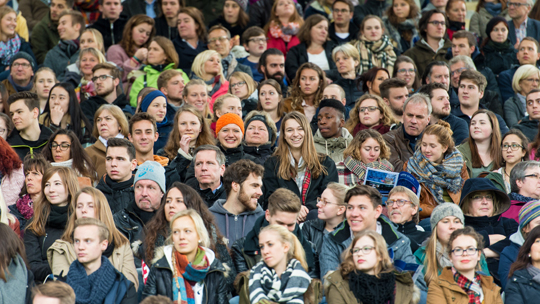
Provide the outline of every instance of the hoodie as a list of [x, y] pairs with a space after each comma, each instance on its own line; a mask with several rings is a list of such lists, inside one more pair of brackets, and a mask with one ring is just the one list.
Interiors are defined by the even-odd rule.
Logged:
[[230, 248], [236, 240], [245, 236], [251, 231], [254, 225], [255, 221], [265, 213], [259, 204], [254, 210], [245, 211], [237, 215], [229, 212], [222, 205], [226, 203], [226, 199], [218, 199], [211, 208], [208, 209], [213, 213], [220, 232], [228, 239], [228, 247]]
[[37, 141], [28, 141], [23, 139], [20, 135], [18, 130], [14, 129], [10, 136], [7, 139], [8, 144], [13, 148], [18, 155], [21, 160], [24, 160], [25, 156], [29, 153], [32, 155], [39, 153], [48, 142], [49, 138], [53, 132], [48, 128], [40, 124], [40, 135]]
[[326, 139], [322, 135], [319, 129], [314, 135], [315, 148], [318, 153], [322, 153], [327, 155], [336, 163], [342, 162], [344, 160], [343, 153], [352, 140], [353, 137], [346, 128], [342, 127], [341, 136], [336, 138], [332, 138]]

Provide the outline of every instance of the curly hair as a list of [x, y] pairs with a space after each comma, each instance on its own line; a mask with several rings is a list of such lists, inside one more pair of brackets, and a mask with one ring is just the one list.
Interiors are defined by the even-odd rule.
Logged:
[[382, 99], [381, 97], [372, 94], [366, 93], [357, 100], [355, 106], [350, 112], [349, 118], [345, 124], [345, 128], [352, 134], [355, 127], [360, 123], [359, 114], [360, 114], [359, 110], [363, 101], [371, 99], [376, 101], [382, 116], [381, 123], [386, 126], [390, 126], [393, 124], [397, 123], [393, 115], [391, 110], [388, 106]]
[[296, 77], [293, 79], [292, 83], [289, 87], [290, 97], [288, 98], [292, 100], [292, 109], [295, 109], [301, 107], [302, 101], [305, 100], [306, 94], [303, 93], [300, 87], [300, 79], [303, 71], [307, 69], [311, 69], [317, 73], [319, 79], [319, 83], [317, 91], [313, 94], [315, 95], [313, 99], [314, 107], [318, 108], [319, 103], [323, 98], [323, 92], [327, 84], [326, 75], [322, 69], [317, 65], [310, 62], [306, 62], [299, 67], [296, 73]]
[[154, 19], [146, 15], [142, 14], [138, 14], [131, 17], [126, 24], [123, 31], [122, 40], [118, 43], [124, 50], [129, 57], [133, 57], [135, 53], [134, 49], [135, 45], [133, 39], [132, 32], [133, 28], [139, 25], [144, 23], [152, 26], [152, 31], [148, 39], [141, 47], [143, 48], [147, 48], [155, 35], [156, 32]]
[[380, 133], [375, 130], [371, 129], [366, 129], [358, 132], [343, 153], [344, 159], [350, 156], [356, 160], [361, 160], [361, 149], [362, 145], [367, 139], [371, 138], [375, 140], [379, 143], [380, 147], [380, 151], [379, 158], [382, 159], [388, 160], [391, 154], [390, 150], [388, 146]]
[[2, 157], [0, 160], [0, 173], [4, 176], [10, 176], [15, 169], [21, 169], [22, 163], [18, 155], [4, 139], [0, 136], [0, 154]]

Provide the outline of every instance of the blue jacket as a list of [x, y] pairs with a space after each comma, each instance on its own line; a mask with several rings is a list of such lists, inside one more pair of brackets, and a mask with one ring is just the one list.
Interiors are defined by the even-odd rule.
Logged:
[[521, 247], [524, 241], [523, 237], [519, 231], [510, 236], [510, 241], [511, 241], [510, 245], [504, 248], [500, 254], [498, 275], [500, 279], [502, 289], [505, 290], [508, 282], [508, 276], [511, 265], [516, 261], [520, 247]]
[[509, 99], [514, 96], [515, 93], [512, 87], [512, 81], [515, 73], [520, 66], [516, 65], [511, 68], [507, 70], [500, 73], [498, 79], [499, 88], [503, 102], [507, 101]]
[[[466, 121], [469, 126], [470, 124], [470, 117], [462, 112], [459, 106], [455, 108], [452, 108], [451, 113], [452, 114]], [[495, 113], [494, 113], [498, 119], [501, 135], [504, 136], [509, 130], [504, 120], [499, 114]], [[478, 108], [481, 109], [486, 109], [481, 103]]]
[[167, 111], [166, 115], [167, 123], [161, 126], [157, 129], [159, 136], [158, 140], [154, 143], [154, 154], [157, 154], [157, 151], [165, 146], [169, 137], [169, 135], [172, 131], [174, 120], [174, 118], [176, 114], [176, 110], [168, 103], [167, 104]]
[[469, 128], [467, 122], [461, 118], [458, 117], [452, 114], [450, 114], [446, 117], [441, 119], [444, 121], [450, 124], [450, 127], [453, 132], [452, 136], [456, 145], [460, 145], [463, 141], [469, 137]]
[[[540, 37], [540, 21], [535, 20], [531, 18], [527, 18], [526, 36], [531, 37], [537, 40], [538, 41]], [[512, 46], [516, 44], [517, 40], [515, 32], [515, 26], [512, 20], [507, 23], [509, 28], [508, 39], [512, 42]]]
[[509, 278], [507, 286], [505, 292], [505, 304], [509, 304], [536, 303], [540, 297], [540, 285], [537, 281], [533, 280], [533, 276], [529, 273], [527, 269], [522, 269], [515, 271], [511, 278]]

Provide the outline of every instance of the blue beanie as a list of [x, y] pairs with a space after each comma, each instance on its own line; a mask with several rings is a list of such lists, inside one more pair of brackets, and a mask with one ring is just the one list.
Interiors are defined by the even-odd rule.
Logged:
[[145, 96], [140, 105], [140, 108], [141, 112], [147, 112], [147, 110], [151, 103], [158, 97], [164, 97], [167, 102], [167, 97], [159, 90], [154, 90]]
[[162, 165], [157, 162], [153, 161], [146, 161], [141, 165], [139, 166], [135, 175], [134, 181], [134, 185], [140, 180], [152, 180], [158, 184], [163, 193], [166, 193], [166, 187], [165, 170]]

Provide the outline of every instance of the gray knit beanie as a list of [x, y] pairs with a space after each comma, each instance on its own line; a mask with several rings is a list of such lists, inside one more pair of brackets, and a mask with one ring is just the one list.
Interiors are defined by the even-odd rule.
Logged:
[[145, 161], [142, 165], [138, 166], [137, 172], [136, 172], [134, 180], [134, 185], [140, 180], [152, 180], [158, 184], [163, 193], [166, 193], [165, 168], [157, 162], [153, 161]]
[[448, 216], [453, 216], [459, 218], [463, 224], [465, 224], [463, 212], [457, 204], [451, 203], [444, 203], [435, 207], [432, 212], [430, 219], [431, 230], [433, 231], [440, 220]]

